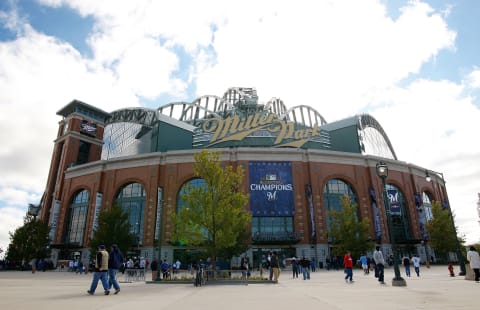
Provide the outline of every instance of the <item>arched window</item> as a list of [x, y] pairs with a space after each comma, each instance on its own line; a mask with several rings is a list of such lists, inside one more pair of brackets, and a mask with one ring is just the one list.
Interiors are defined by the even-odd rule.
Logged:
[[426, 220], [429, 221], [433, 219], [432, 208], [431, 199], [430, 195], [426, 192], [423, 192], [422, 195], [423, 206], [425, 214]]
[[408, 240], [412, 238], [411, 234], [410, 223], [409, 219], [407, 206], [403, 194], [396, 186], [391, 184], [387, 184], [386, 186], [388, 202], [389, 203], [392, 225], [392, 232], [396, 239], [396, 240], [401, 242]]
[[86, 224], [86, 219], [88, 211], [89, 197], [89, 191], [83, 190], [76, 194], [73, 198], [69, 208], [68, 222], [67, 226], [66, 243], [80, 246], [83, 245], [83, 238], [85, 230]]
[[116, 198], [116, 203], [121, 206], [123, 211], [129, 214], [129, 222], [131, 226], [131, 231], [137, 238], [137, 244], [140, 245], [142, 244], [142, 239], [144, 224], [144, 212], [146, 201], [146, 193], [144, 187], [139, 183], [130, 183], [122, 188]]
[[335, 210], [340, 211], [342, 208], [340, 204], [340, 200], [345, 194], [349, 195], [352, 203], [356, 204], [357, 200], [355, 195], [350, 185], [347, 183], [339, 179], [330, 179], [326, 185], [324, 189], [324, 197], [325, 205], [327, 212], [331, 210]]
[[327, 215], [327, 226], [329, 231], [330, 223], [331, 219], [330, 218], [329, 211], [333, 210], [338, 211], [343, 210], [340, 202], [342, 198], [346, 193], [350, 197], [352, 204], [357, 204], [357, 199], [355, 194], [349, 184], [339, 179], [330, 179], [324, 188], [324, 204], [326, 209]]
[[188, 181], [183, 184], [180, 189], [177, 195], [177, 210], [176, 208], [177, 214], [184, 206], [186, 208], [185, 203], [182, 199], [182, 195], [187, 193], [188, 188], [191, 187], [197, 188], [206, 186], [206, 183], [204, 179], [199, 178], [195, 178]]

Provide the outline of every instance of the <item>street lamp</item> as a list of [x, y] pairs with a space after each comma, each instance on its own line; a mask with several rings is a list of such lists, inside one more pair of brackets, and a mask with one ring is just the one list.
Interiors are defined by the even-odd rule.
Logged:
[[28, 209], [28, 215], [35, 217], [34, 218], [35, 221], [38, 215], [40, 210], [40, 206], [39, 205], [29, 204]]
[[392, 228], [391, 214], [390, 205], [387, 198], [387, 193], [385, 180], [388, 175], [388, 166], [384, 162], [380, 162], [376, 164], [376, 169], [377, 175], [381, 178], [382, 182], [383, 190], [383, 197], [385, 209], [386, 210], [387, 222], [392, 248], [393, 255], [394, 271], [395, 276], [392, 280], [392, 286], [406, 286], [406, 281], [401, 277], [400, 272], [396, 246], [395, 239]]
[[[453, 217], [451, 210], [450, 211], [450, 216], [452, 228], [454, 232], [455, 241], [456, 245], [456, 253], [459, 261], [460, 269], [459, 275], [462, 276], [466, 274], [466, 268], [464, 258], [461, 250], [461, 246], [457, 236], [457, 232]], [[430, 170], [426, 170], [425, 181], [429, 182], [433, 181], [429, 173], [430, 172], [440, 177], [444, 186], [446, 182], [442, 173]], [[448, 195], [447, 197], [446, 188], [445, 190], [446, 201], [449, 205]], [[440, 188], [439, 191], [439, 198], [441, 198], [440, 195]], [[450, 210], [450, 205], [449, 208]]]

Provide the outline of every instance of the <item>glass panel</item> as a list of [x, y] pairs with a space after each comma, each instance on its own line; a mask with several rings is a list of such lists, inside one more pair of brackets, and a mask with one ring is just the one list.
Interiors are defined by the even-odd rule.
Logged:
[[331, 218], [328, 214], [328, 212], [332, 210], [339, 211], [342, 209], [340, 202], [342, 198], [345, 194], [348, 194], [351, 200], [352, 204], [357, 204], [357, 198], [349, 184], [339, 179], [330, 179], [324, 188], [324, 202], [325, 208], [327, 212], [327, 230], [329, 229]]
[[144, 212], [146, 200], [146, 193], [143, 187], [140, 183], [132, 183], [127, 185], [121, 190], [119, 195], [117, 196], [116, 203], [122, 206], [122, 210], [128, 213], [129, 217], [129, 222], [131, 229], [132, 234], [136, 235], [137, 239], [137, 244], [142, 244], [143, 229], [144, 223]]
[[422, 195], [423, 205], [425, 212], [425, 216], [427, 220], [428, 221], [429, 221], [433, 219], [432, 208], [431, 200], [428, 194], [429, 193], [423, 192]]
[[68, 222], [66, 238], [66, 243], [75, 244], [79, 246], [83, 245], [83, 239], [86, 223], [86, 219], [88, 208], [89, 193], [87, 190], [83, 190], [73, 197], [69, 210]]
[[197, 188], [201, 187], [206, 186], [205, 180], [200, 178], [195, 178], [197, 179], [192, 179], [184, 183], [181, 187], [177, 195], [177, 214], [184, 206], [185, 208], [185, 204], [181, 198], [183, 194], [187, 193], [187, 188], [190, 186], [194, 187], [192, 188]]

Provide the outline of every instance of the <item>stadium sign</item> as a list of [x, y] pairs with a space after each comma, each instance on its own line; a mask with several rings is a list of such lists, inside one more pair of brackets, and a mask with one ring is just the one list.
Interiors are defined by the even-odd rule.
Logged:
[[278, 147], [283, 146], [300, 147], [312, 138], [320, 136], [320, 129], [316, 123], [312, 128], [307, 127], [297, 128], [295, 122], [280, 119], [278, 114], [257, 112], [257, 113], [248, 115], [245, 119], [237, 115], [231, 116], [223, 119], [218, 117], [205, 120], [201, 128], [203, 132], [211, 134], [209, 142], [209, 146], [224, 142], [233, 141], [240, 141], [258, 131], [265, 130], [275, 139], [273, 145]]

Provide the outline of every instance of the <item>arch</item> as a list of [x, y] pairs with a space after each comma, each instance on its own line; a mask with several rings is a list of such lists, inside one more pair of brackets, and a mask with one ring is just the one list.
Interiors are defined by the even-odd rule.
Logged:
[[314, 125], [321, 126], [327, 124], [326, 120], [323, 117], [318, 111], [309, 106], [304, 105], [300, 105], [291, 108], [286, 111], [282, 118], [285, 118], [298, 124], [308, 127], [313, 127]]
[[226, 113], [226, 111], [232, 108], [228, 103], [218, 96], [206, 95], [207, 96], [202, 96], [196, 99], [191, 103], [185, 102], [173, 102], [158, 108], [157, 110], [160, 114], [194, 125], [198, 125], [199, 121], [206, 118], [215, 117], [220, 117]]
[[76, 191], [71, 200], [68, 211], [67, 220], [67, 228], [65, 236], [65, 243], [70, 245], [83, 246], [83, 238], [85, 233], [87, 218], [90, 195], [90, 191], [86, 189], [81, 189]]
[[285, 115], [287, 111], [287, 107], [286, 106], [282, 100], [278, 98], [272, 98], [272, 99], [268, 101], [265, 107], [265, 110], [270, 111], [268, 112], [276, 114], [280, 116]]
[[392, 144], [388, 137], [386, 133], [378, 121], [373, 117], [367, 114], [362, 114], [358, 116], [358, 124], [357, 122], [358, 137], [361, 149], [363, 154], [370, 154], [383, 157], [398, 160]]
[[178, 213], [185, 205], [182, 199], [181, 195], [187, 193], [189, 188], [191, 187], [198, 188], [196, 187], [206, 186], [206, 183], [204, 179], [200, 178], [196, 177], [198, 178], [192, 178], [183, 183], [177, 193], [177, 201], [176, 212]]
[[136, 236], [138, 246], [142, 244], [144, 227], [144, 219], [145, 207], [147, 199], [146, 194], [145, 187], [141, 183], [137, 182], [131, 182], [122, 186], [119, 190], [115, 198], [115, 202], [122, 207], [122, 210], [128, 214], [129, 221], [131, 228], [130, 232]]
[[[343, 208], [340, 204], [341, 199], [345, 194], [349, 195], [350, 199], [353, 204], [358, 204], [357, 201], [358, 201], [357, 196], [349, 182], [344, 181], [343, 179], [337, 178], [330, 178], [326, 183], [323, 189], [324, 203], [326, 215], [327, 225], [327, 231], [330, 231], [330, 224], [331, 218], [328, 213], [332, 210], [339, 211]], [[327, 241], [332, 241], [330, 235]]]

